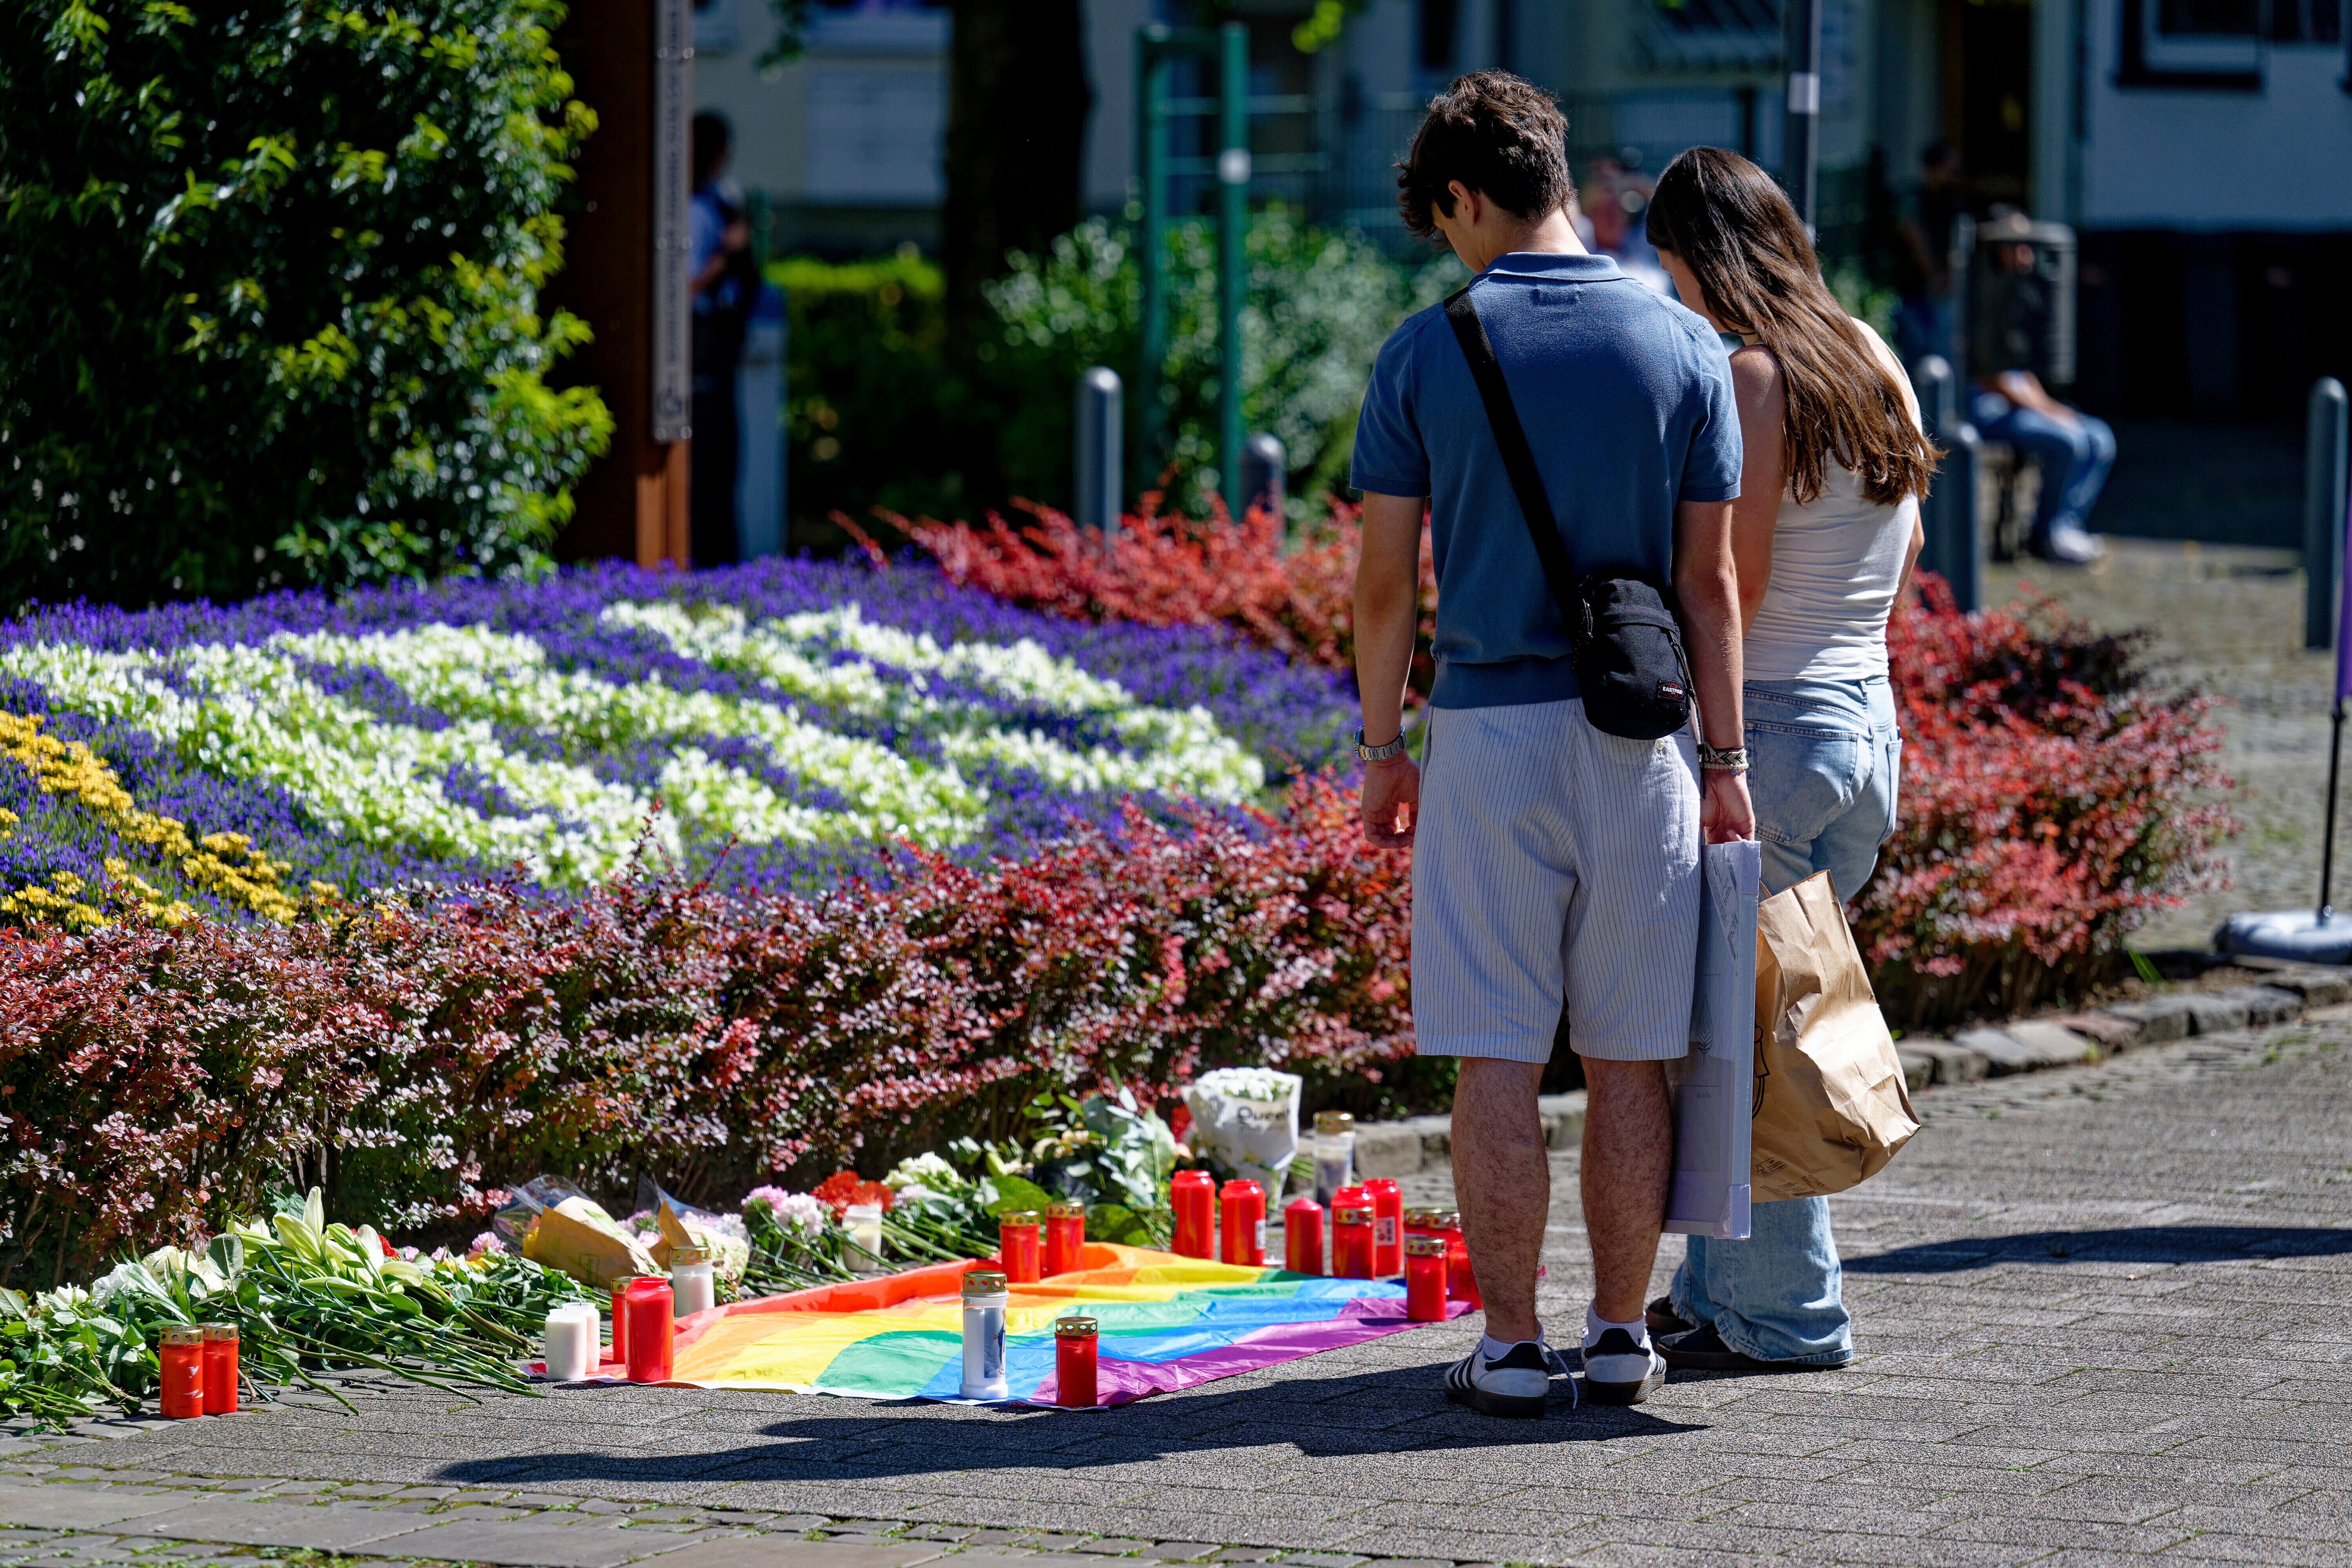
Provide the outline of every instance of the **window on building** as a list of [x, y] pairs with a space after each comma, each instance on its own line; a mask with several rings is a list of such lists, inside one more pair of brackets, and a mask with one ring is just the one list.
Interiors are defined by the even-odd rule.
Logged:
[[1418, 61], [1423, 68], [1433, 70], [1452, 70], [1457, 59], [1461, 16], [1460, 0], [1421, 0], [1419, 10]]
[[2255, 90], [2260, 89], [2264, 13], [2276, 0], [2124, 0], [2122, 69], [2117, 79], [2125, 85], [2202, 86]]
[[1782, 68], [1783, 44], [1780, 0], [1636, 0], [1633, 9], [1638, 20], [1633, 31], [1633, 62], [1638, 70], [1662, 72], [1776, 70]]
[[2265, 32], [2273, 43], [2335, 45], [2343, 39], [2342, 0], [2268, 0]]

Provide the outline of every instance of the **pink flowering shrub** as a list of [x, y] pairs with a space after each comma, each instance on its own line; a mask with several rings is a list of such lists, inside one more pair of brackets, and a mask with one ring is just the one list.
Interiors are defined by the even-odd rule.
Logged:
[[1120, 840], [1088, 833], [1024, 860], [976, 868], [916, 857], [892, 889], [850, 886], [813, 897], [735, 892], [661, 877], [624, 881], [564, 904], [492, 884], [421, 907], [344, 908], [334, 920], [271, 925], [116, 923], [89, 933], [0, 932], [0, 1283], [80, 1277], [121, 1252], [190, 1238], [256, 1206], [268, 1185], [324, 1185], [331, 1213], [463, 1239], [511, 1184], [547, 1170], [612, 1193], [646, 1173], [688, 1201], [725, 1198], [799, 1164], [801, 1186], [850, 1158], [869, 1174], [954, 1132], [1004, 1133], [1038, 1089], [1119, 1081], [1160, 1097], [1200, 1068], [1234, 1063], [1369, 1072], [1410, 1050], [1404, 866], [1359, 847], [1350, 795], [1326, 780], [1305, 781], [1282, 816], [1204, 817], [1174, 830], [1131, 814]]

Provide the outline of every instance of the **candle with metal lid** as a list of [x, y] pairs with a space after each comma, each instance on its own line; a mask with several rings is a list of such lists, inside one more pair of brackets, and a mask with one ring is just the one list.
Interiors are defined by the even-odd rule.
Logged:
[[1044, 1274], [1049, 1277], [1079, 1270], [1083, 1266], [1086, 1211], [1082, 1204], [1057, 1202], [1049, 1204], [1045, 1213]]
[[1373, 1279], [1372, 1210], [1369, 1205], [1347, 1205], [1333, 1208], [1332, 1275], [1339, 1278]]
[[1010, 1283], [1034, 1283], [1041, 1278], [1043, 1215], [1034, 1210], [1013, 1210], [1000, 1214], [1000, 1261]]
[[204, 1330], [192, 1325], [169, 1327], [163, 1331], [159, 1353], [161, 1374], [159, 1403], [163, 1416], [174, 1419], [192, 1418], [205, 1414], [204, 1362]]
[[1391, 1178], [1374, 1178], [1363, 1184], [1373, 1208], [1374, 1270], [1376, 1277], [1388, 1278], [1402, 1272], [1403, 1265], [1402, 1222], [1403, 1206], [1400, 1184]]
[[1097, 1404], [1098, 1323], [1095, 1317], [1071, 1313], [1055, 1321], [1056, 1352], [1056, 1404], [1066, 1407], [1090, 1407]]
[[233, 1414], [238, 1409], [239, 1378], [239, 1331], [236, 1323], [208, 1322], [201, 1325], [204, 1334], [203, 1352], [205, 1415]]
[[963, 1274], [961, 1287], [962, 1344], [962, 1363], [960, 1391], [963, 1398], [978, 1400], [1003, 1399], [1009, 1396], [1005, 1370], [1006, 1314], [1009, 1304], [1008, 1277], [1001, 1271], [976, 1269]]
[[1349, 1112], [1323, 1111], [1316, 1115], [1314, 1147], [1315, 1195], [1321, 1204], [1333, 1205], [1341, 1190], [1353, 1183], [1354, 1119]]
[[1247, 1267], [1263, 1267], [1265, 1256], [1265, 1194], [1255, 1181], [1235, 1180], [1227, 1182], [1222, 1191], [1220, 1213], [1223, 1262]]
[[1171, 1184], [1171, 1200], [1174, 1219], [1171, 1250], [1178, 1255], [1203, 1259], [1213, 1258], [1216, 1253], [1215, 1222], [1216, 1195], [1213, 1178], [1208, 1172], [1195, 1169], [1175, 1172]]
[[1405, 1240], [1403, 1259], [1407, 1298], [1407, 1319], [1416, 1322], [1438, 1322], [1445, 1319], [1447, 1300], [1447, 1268], [1444, 1238], [1417, 1235]]

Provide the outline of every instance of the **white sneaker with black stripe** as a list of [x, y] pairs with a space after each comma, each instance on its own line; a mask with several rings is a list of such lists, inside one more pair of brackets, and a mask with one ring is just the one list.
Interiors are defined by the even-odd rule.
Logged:
[[[1492, 1416], [1521, 1418], [1541, 1417], [1545, 1411], [1549, 1383], [1555, 1368], [1566, 1371], [1556, 1352], [1538, 1341], [1518, 1342], [1499, 1358], [1488, 1358], [1483, 1340], [1465, 1358], [1449, 1368], [1444, 1380], [1447, 1399]], [[1575, 1398], [1573, 1378], [1570, 1383], [1571, 1403]]]
[[1598, 1338], [1581, 1347], [1586, 1390], [1597, 1403], [1629, 1405], [1644, 1402], [1666, 1379], [1668, 1365], [1645, 1331], [1638, 1342], [1626, 1329], [1612, 1326], [1601, 1332]]

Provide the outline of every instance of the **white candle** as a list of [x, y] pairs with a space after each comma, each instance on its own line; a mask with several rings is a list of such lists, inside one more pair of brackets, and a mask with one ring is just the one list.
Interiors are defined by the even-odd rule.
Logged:
[[575, 1302], [561, 1305], [548, 1312], [545, 1327], [544, 1363], [548, 1377], [559, 1381], [580, 1381], [589, 1376], [598, 1359], [599, 1318], [593, 1304]]

